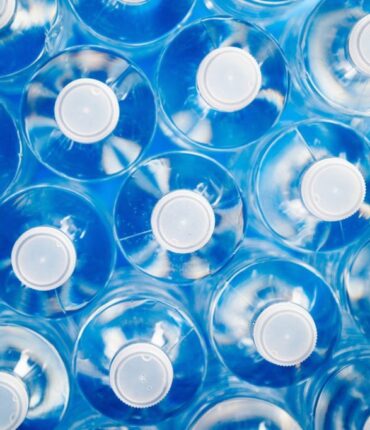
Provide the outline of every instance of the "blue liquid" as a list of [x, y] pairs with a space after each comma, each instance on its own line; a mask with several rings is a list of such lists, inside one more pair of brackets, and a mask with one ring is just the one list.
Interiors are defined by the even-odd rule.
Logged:
[[[233, 149], [242, 147], [260, 138], [275, 124], [284, 108], [289, 86], [289, 80], [283, 55], [275, 40], [262, 30], [250, 24], [230, 18], [219, 17], [200, 20], [183, 29], [170, 43], [162, 56], [157, 74], [158, 93], [163, 113], [164, 128], [168, 127], [173, 134], [187, 143], [210, 149]], [[196, 82], [197, 71], [204, 57], [212, 51], [220, 46], [241, 48], [251, 54], [260, 66], [262, 77], [262, 85], [260, 91], [254, 101], [244, 108], [235, 112], [223, 112], [212, 109], [204, 102], [197, 89]]]
[[131, 4], [127, 3], [123, 0], [114, 1], [96, 0], [70, 0], [71, 3], [80, 19], [95, 33], [104, 38], [108, 39], [108, 42], [113, 45], [120, 43], [128, 45], [142, 45], [160, 39], [172, 31], [190, 14], [195, 0], [179, 0], [175, 2], [171, 0], [155, 0], [145, 1], [140, 4]]
[[[161, 155], [142, 163], [128, 178], [124, 183], [116, 201], [115, 214], [116, 236], [124, 254], [131, 263], [149, 275], [176, 282], [189, 282], [212, 274], [224, 266], [237, 250], [244, 236], [245, 218], [243, 203], [238, 188], [229, 173], [210, 158], [187, 152], [174, 152]], [[211, 204], [215, 214], [215, 227], [211, 240], [196, 252], [180, 254], [165, 249], [156, 239], [151, 228], [151, 214], [157, 202], [169, 192], [183, 189], [198, 192]]]
[[[29, 84], [24, 95], [22, 109], [23, 125], [30, 148], [41, 162], [58, 174], [81, 180], [94, 180], [107, 178], [124, 172], [141, 157], [143, 152], [149, 144], [154, 133], [156, 121], [156, 107], [153, 93], [147, 78], [133, 65], [123, 58], [112, 52], [97, 48], [82, 47], [66, 51], [56, 56], [37, 72]], [[57, 97], [61, 90], [69, 83], [80, 78], [88, 78], [95, 79], [107, 84], [114, 92], [119, 102], [120, 113], [118, 123], [114, 131], [101, 141], [90, 144], [78, 143], [65, 136], [59, 129], [54, 116], [54, 108]]]
[[[37, 186], [19, 192], [11, 196], [0, 205], [0, 243], [0, 296], [9, 305], [21, 313], [51, 317], [62, 317], [79, 310], [85, 306], [98, 294], [102, 292], [111, 275], [115, 261], [115, 249], [113, 239], [104, 218], [98, 214], [94, 206], [87, 199], [76, 193], [62, 188], [49, 186]], [[71, 240], [76, 250], [77, 258], [77, 264], [71, 277], [65, 284], [53, 290], [41, 291], [27, 287], [16, 277], [11, 264], [10, 256], [14, 244], [21, 234], [30, 229], [39, 226], [47, 226], [54, 227], [64, 232]]]
[[[177, 303], [172, 304], [156, 295], [139, 294], [141, 284], [137, 284], [137, 291], [136, 295], [129, 290], [117, 290], [116, 297], [101, 307], [91, 315], [82, 329], [76, 344], [74, 356], [74, 369], [76, 378], [81, 390], [91, 405], [103, 414], [111, 418], [130, 425], [140, 425], [151, 424], [162, 421], [183, 411], [195, 395], [203, 382], [206, 366], [206, 354], [203, 342], [194, 324]], [[117, 353], [124, 347], [135, 342], [148, 342], [157, 346], [168, 355], [173, 367], [174, 377], [171, 389], [162, 401], [151, 407], [140, 409], [133, 408], [120, 401], [109, 384], [109, 374], [111, 362]]]
[[[240, 378], [255, 385], [276, 387], [289, 385], [308, 378], [314, 374], [330, 357], [341, 330], [341, 317], [337, 302], [330, 288], [320, 276], [306, 266], [285, 260], [270, 259], [251, 264], [240, 270], [236, 273], [223, 284], [221, 290], [216, 294], [211, 308], [209, 329], [213, 345], [221, 360], [230, 370]], [[315, 323], [317, 330], [317, 341], [315, 349], [307, 359], [298, 365], [286, 367], [278, 366], [267, 361], [258, 352], [255, 345], [252, 332], [253, 324], [258, 314], [269, 305], [279, 302], [290, 302], [301, 306], [309, 312]]]
[[15, 124], [9, 114], [1, 104], [0, 107], [0, 134], [1, 138], [0, 153], [0, 197], [5, 192], [15, 179], [19, 171], [22, 152], [21, 144]]
[[316, 161], [332, 157], [340, 157], [350, 162], [358, 168], [363, 176], [368, 189], [370, 178], [370, 166], [368, 142], [354, 130], [338, 123], [326, 121], [309, 121], [300, 123], [283, 131], [268, 144], [263, 150], [258, 153], [250, 188], [245, 190], [246, 195], [251, 195], [260, 217], [271, 232], [290, 246], [312, 251], [329, 251], [342, 248], [357, 240], [368, 230], [369, 226], [366, 214], [367, 206], [370, 200], [370, 193], [366, 194], [365, 200], [360, 209], [352, 216], [341, 221], [331, 222], [322, 221], [310, 213], [304, 205], [301, 195], [301, 179], [306, 169]]

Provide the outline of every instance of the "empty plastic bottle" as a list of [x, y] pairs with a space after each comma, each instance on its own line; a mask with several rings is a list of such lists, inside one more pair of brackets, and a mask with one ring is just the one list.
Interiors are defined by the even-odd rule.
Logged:
[[116, 201], [115, 212], [115, 220], [116, 236], [124, 254], [131, 263], [149, 275], [177, 282], [193, 281], [214, 273], [222, 267], [234, 254], [242, 241], [246, 222], [243, 204], [239, 190], [233, 179], [223, 167], [210, 158], [189, 152], [173, 152], [160, 155], [144, 162], [134, 170], [124, 183]]
[[[50, 52], [57, 48], [61, 44], [60, 35], [60, 30], [57, 31], [57, 0], [0, 0], [0, 80], [8, 80], [11, 84], [10, 88], [14, 88], [14, 79], [25, 72], [32, 72], [34, 66]], [[9, 90], [9, 85], [2, 87], [2, 90]]]
[[157, 82], [159, 98], [162, 111], [162, 125], [165, 132], [173, 139], [192, 145], [199, 145], [204, 148], [229, 150], [242, 147], [260, 138], [275, 124], [284, 108], [289, 86], [289, 81], [285, 60], [279, 47], [273, 38], [261, 29], [243, 21], [225, 17], [215, 17], [198, 21], [184, 28], [171, 42], [163, 53], [157, 73]]
[[193, 322], [184, 311], [181, 304], [159, 294], [140, 292], [141, 281], [136, 282], [136, 289], [122, 287], [115, 292], [115, 298], [108, 300], [89, 316], [81, 331], [76, 344], [74, 356], [74, 366], [75, 376], [82, 392], [94, 408], [110, 418], [128, 425], [145, 425], [160, 422], [181, 412], [195, 396], [202, 384], [206, 369], [206, 350], [202, 339]]
[[328, 121], [307, 121], [296, 124], [285, 129], [264, 147], [256, 149], [256, 157], [249, 188], [245, 188], [245, 193], [251, 197], [250, 201], [256, 210], [257, 215], [271, 232], [290, 246], [312, 251], [329, 251], [341, 248], [359, 239], [369, 228], [367, 209], [370, 197], [366, 190], [370, 177], [370, 154], [368, 141], [354, 130], [342, 124]]
[[70, 0], [71, 3], [84, 28], [94, 35], [103, 40], [111, 46], [130, 48], [139, 48], [135, 51], [141, 55], [148, 44], [155, 46], [162, 42], [164, 38], [173, 32], [191, 13], [195, 0], [179, 0], [175, 2], [171, 0], [115, 0], [107, 3], [105, 0]]
[[29, 328], [15, 323], [17, 318], [13, 317], [12, 321], [0, 321], [0, 426], [1, 430], [30, 429], [47, 430], [54, 429], [61, 422], [69, 401], [70, 387], [68, 372], [64, 361], [54, 346], [48, 340]]
[[306, 379], [314, 374], [330, 357], [341, 331], [341, 317], [337, 301], [331, 289], [319, 275], [307, 266], [297, 262], [278, 259], [260, 259], [245, 266], [223, 282], [215, 295], [210, 308], [209, 331], [214, 348], [222, 362], [235, 374], [240, 378], [256, 385], [267, 386], [284, 386]]
[[296, 81], [301, 91], [310, 96], [318, 107], [322, 110], [330, 111], [337, 116], [339, 112], [349, 115], [370, 115], [370, 49], [369, 45], [370, 29], [370, 3], [362, 0], [323, 0], [316, 7], [305, 22], [304, 27], [298, 27], [301, 31], [295, 42], [290, 41], [289, 56]]
[[1, 138], [0, 153], [0, 198], [13, 183], [17, 177], [20, 170], [20, 166], [22, 157], [22, 148], [16, 126], [13, 120], [3, 105], [0, 104], [0, 134]]
[[40, 69], [32, 79], [26, 89], [22, 107], [23, 124], [30, 148], [41, 162], [57, 173], [76, 179], [84, 180], [103, 179], [122, 173], [138, 159], [150, 142], [154, 133], [156, 122], [156, 107], [153, 93], [147, 78], [132, 64], [114, 52], [98, 48], [80, 47], [63, 52], [52, 59]]
[[116, 255], [114, 241], [106, 221], [89, 200], [73, 191], [54, 186], [35, 186], [18, 192], [0, 203], [0, 296], [9, 305], [22, 313], [52, 317], [60, 317], [81, 309], [102, 291], [113, 270]]

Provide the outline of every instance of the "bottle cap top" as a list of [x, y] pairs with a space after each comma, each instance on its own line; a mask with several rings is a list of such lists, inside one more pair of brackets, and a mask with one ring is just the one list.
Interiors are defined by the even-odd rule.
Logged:
[[283, 366], [293, 366], [299, 364], [309, 357], [315, 348], [317, 337], [317, 331], [315, 323], [309, 312], [300, 306], [289, 302], [282, 302], [268, 306], [258, 317], [254, 325], [253, 336], [256, 348], [260, 355], [268, 361], [276, 365]]
[[304, 204], [309, 212], [321, 220], [326, 221], [341, 221], [355, 214], [360, 208], [364, 200], [366, 193], [366, 186], [365, 181], [361, 173], [356, 166], [341, 158], [329, 158], [315, 162], [306, 172], [303, 176], [301, 187], [301, 194]]
[[0, 428], [3, 430], [13, 430], [18, 428], [24, 421], [27, 415], [29, 404], [29, 397], [24, 383], [17, 377], [5, 372], [0, 372]]
[[243, 49], [234, 47], [224, 47], [213, 50], [202, 60], [197, 73], [197, 87], [200, 94], [211, 108], [219, 111], [232, 112], [243, 109], [255, 99], [261, 88], [262, 78], [260, 67], [254, 57]]
[[66, 137], [76, 142], [90, 144], [98, 142], [110, 135], [116, 127], [119, 119], [120, 110], [118, 100], [112, 89], [107, 85], [99, 80], [84, 78], [72, 81], [64, 87], [57, 97], [54, 110], [55, 119], [59, 128]]
[[213, 209], [207, 199], [197, 192], [186, 190], [177, 190], [167, 194], [159, 200], [153, 210], [151, 217], [151, 225], [154, 236], [160, 245], [164, 248], [175, 253], [183, 254], [195, 252], [205, 246], [212, 236], [215, 226], [215, 217]]
[[7, 27], [10, 23], [15, 13], [16, 7], [16, 0], [0, 0], [0, 30]]
[[353, 62], [358, 69], [362, 72], [366, 74], [370, 75], [370, 13], [356, 23], [353, 28], [350, 34], [349, 41], [349, 50], [350, 56]]
[[165, 353], [158, 347], [149, 343], [136, 343], [127, 346], [120, 350], [111, 363], [110, 372], [110, 384], [115, 394], [122, 402], [131, 407], [136, 408], [145, 408], [153, 406], [163, 400], [170, 390], [173, 380], [173, 369], [171, 361]]
[[132, 5], [140, 5], [145, 3], [149, 1], [150, 0], [118, 0], [122, 3]]
[[16, 276], [24, 285], [35, 290], [46, 291], [58, 288], [68, 281], [74, 271], [76, 264], [76, 252], [72, 241], [66, 234], [54, 227], [49, 227], [43, 226], [29, 229], [17, 239], [12, 249], [11, 258], [12, 267]]

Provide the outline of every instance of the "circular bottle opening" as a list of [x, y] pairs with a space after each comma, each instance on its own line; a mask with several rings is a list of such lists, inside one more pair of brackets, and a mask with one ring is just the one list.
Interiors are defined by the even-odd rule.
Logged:
[[151, 225], [153, 233], [158, 243], [165, 249], [172, 252], [182, 254], [195, 252], [204, 247], [209, 241], [214, 231], [215, 225], [215, 217], [213, 208], [206, 198], [196, 192], [188, 190], [177, 190], [167, 194], [159, 200], [153, 210], [151, 217]]
[[170, 360], [166, 354], [158, 347], [149, 343], [136, 343], [127, 346], [120, 350], [111, 363], [110, 372], [110, 385], [116, 395], [122, 402], [131, 407], [136, 408], [147, 408], [155, 405], [164, 399], [170, 390], [173, 380], [173, 368]]
[[303, 202], [309, 212], [321, 220], [331, 222], [343, 220], [355, 214], [360, 208], [364, 201], [366, 193], [366, 186], [365, 181], [361, 173], [356, 166], [341, 158], [328, 158], [314, 163], [304, 174], [301, 185], [301, 194]]
[[349, 53], [352, 60], [354, 64], [358, 70], [365, 74], [370, 75], [370, 13], [356, 23], [353, 28], [350, 34], [349, 39]]
[[64, 87], [57, 97], [54, 109], [55, 120], [59, 128], [64, 135], [75, 142], [89, 144], [95, 143], [101, 141], [112, 133], [116, 127], [119, 119], [120, 110], [118, 100], [112, 89], [106, 84], [95, 79], [82, 78], [73, 81]]
[[300, 306], [289, 302], [282, 302], [268, 306], [258, 317], [255, 322], [253, 330], [253, 337], [257, 351], [263, 358], [273, 364], [280, 366], [292, 366], [300, 364], [310, 356], [315, 349], [317, 338], [317, 331], [315, 323], [309, 312]]
[[12, 268], [19, 281], [28, 287], [36, 290], [45, 291], [56, 289], [68, 281], [72, 275], [76, 265], [76, 252], [72, 241], [65, 233], [53, 227], [42, 226], [33, 228], [28, 230], [19, 237], [12, 248], [11, 259]]
[[13, 430], [18, 428], [24, 421], [27, 415], [29, 404], [29, 397], [24, 383], [17, 377], [9, 373], [4, 372], [0, 372], [0, 428], [3, 430]]
[[234, 47], [223, 47], [211, 51], [202, 61], [199, 67], [196, 78], [198, 91], [207, 104], [213, 109], [226, 112], [232, 112], [240, 110], [249, 105], [257, 96], [261, 88], [262, 78], [260, 67], [254, 57], [243, 49]]
[[15, 14], [17, 3], [16, 5], [16, 0], [0, 0], [0, 30], [1, 30], [7, 27], [12, 21]]

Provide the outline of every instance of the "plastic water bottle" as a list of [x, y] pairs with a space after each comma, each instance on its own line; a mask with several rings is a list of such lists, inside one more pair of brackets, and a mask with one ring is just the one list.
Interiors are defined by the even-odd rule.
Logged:
[[12, 118], [3, 105], [0, 104], [0, 134], [1, 138], [0, 153], [0, 198], [13, 183], [17, 177], [19, 172], [22, 156], [22, 148], [16, 126]]
[[51, 51], [61, 44], [59, 24], [57, 22], [57, 0], [0, 0], [0, 80], [11, 83], [2, 87], [0, 91], [7, 91], [15, 88], [15, 79], [19, 77], [20, 73], [32, 72], [33, 68]]
[[209, 330], [213, 346], [222, 362], [239, 378], [260, 386], [284, 386], [304, 380], [313, 375], [330, 357], [341, 331], [341, 317], [337, 301], [329, 285], [315, 272], [305, 265], [294, 261], [269, 258], [250, 263], [224, 281], [216, 292], [210, 309]]
[[9, 305], [21, 313], [51, 317], [62, 317], [81, 309], [103, 290], [113, 271], [115, 260], [115, 248], [113, 238], [106, 221], [89, 200], [76, 192], [55, 186], [35, 186], [18, 192], [0, 203], [0, 297]]
[[54, 345], [35, 331], [26, 326], [15, 323], [18, 319], [14, 317], [9, 321], [0, 321], [0, 426], [1, 430], [30, 429], [47, 430], [55, 428], [62, 419], [69, 401], [70, 386], [68, 372], [64, 361]]
[[261, 29], [243, 21], [225, 17], [214, 17], [198, 21], [184, 28], [171, 42], [162, 55], [157, 74], [157, 85], [162, 114], [162, 127], [167, 135], [183, 144], [200, 146], [207, 149], [226, 150], [240, 148], [258, 139], [271, 129], [283, 111], [289, 87], [289, 81], [285, 60], [279, 47], [273, 38]]
[[124, 183], [116, 201], [115, 212], [115, 222], [116, 236], [126, 258], [135, 266], [149, 275], [175, 282], [189, 282], [214, 273], [226, 264], [238, 248], [243, 238], [246, 221], [242, 199], [238, 188], [233, 179], [223, 167], [210, 158], [190, 152], [169, 152], [145, 161], [133, 171]]
[[141, 292], [141, 285], [146, 283], [147, 279], [140, 279], [133, 286], [130, 281], [115, 291], [115, 298], [111, 298], [90, 315], [82, 328], [75, 347], [74, 358], [74, 367], [75, 377], [83, 394], [93, 407], [106, 416], [127, 425], [144, 425], [158, 423], [183, 411], [194, 398], [202, 384], [205, 376], [207, 356], [204, 343], [194, 323], [186, 313], [180, 303], [156, 292]]
[[104, 41], [111, 46], [127, 48], [136, 48], [135, 53], [142, 54], [147, 45], [158, 45], [165, 37], [170, 35], [191, 13], [195, 0], [179, 0], [175, 2], [168, 0], [115, 0], [108, 2], [104, 0], [69, 0], [83, 26], [86, 30]]
[[333, 360], [332, 364], [318, 380], [314, 380], [305, 396], [306, 404], [315, 405], [314, 410], [314, 428], [318, 430], [368, 430], [370, 427], [370, 388], [368, 383], [370, 375], [370, 352], [369, 348], [363, 345], [359, 348], [353, 346]]
[[244, 188], [245, 193], [253, 197], [249, 200], [256, 210], [257, 216], [273, 234], [290, 246], [312, 251], [329, 251], [342, 248], [357, 240], [369, 230], [367, 207], [370, 198], [366, 190], [370, 174], [370, 154], [368, 141], [354, 130], [342, 124], [323, 120], [302, 122], [285, 129], [262, 149], [257, 148], [252, 177], [249, 187]]
[[57, 173], [76, 179], [84, 180], [103, 179], [122, 173], [138, 160], [150, 142], [154, 133], [156, 121], [156, 107], [153, 92], [147, 79], [138, 68], [114, 52], [98, 48], [80, 47], [63, 52], [52, 59], [39, 70], [28, 85], [24, 96], [22, 108], [23, 126], [30, 148], [41, 162]]
[[370, 50], [368, 41], [370, 36], [370, 5], [367, 1], [355, 0], [324, 0], [319, 3], [305, 22], [304, 27], [298, 27], [301, 31], [295, 42], [290, 42], [290, 55], [296, 81], [301, 90], [312, 98], [315, 104], [322, 110], [331, 111], [337, 118], [339, 112], [348, 115], [370, 115]]

